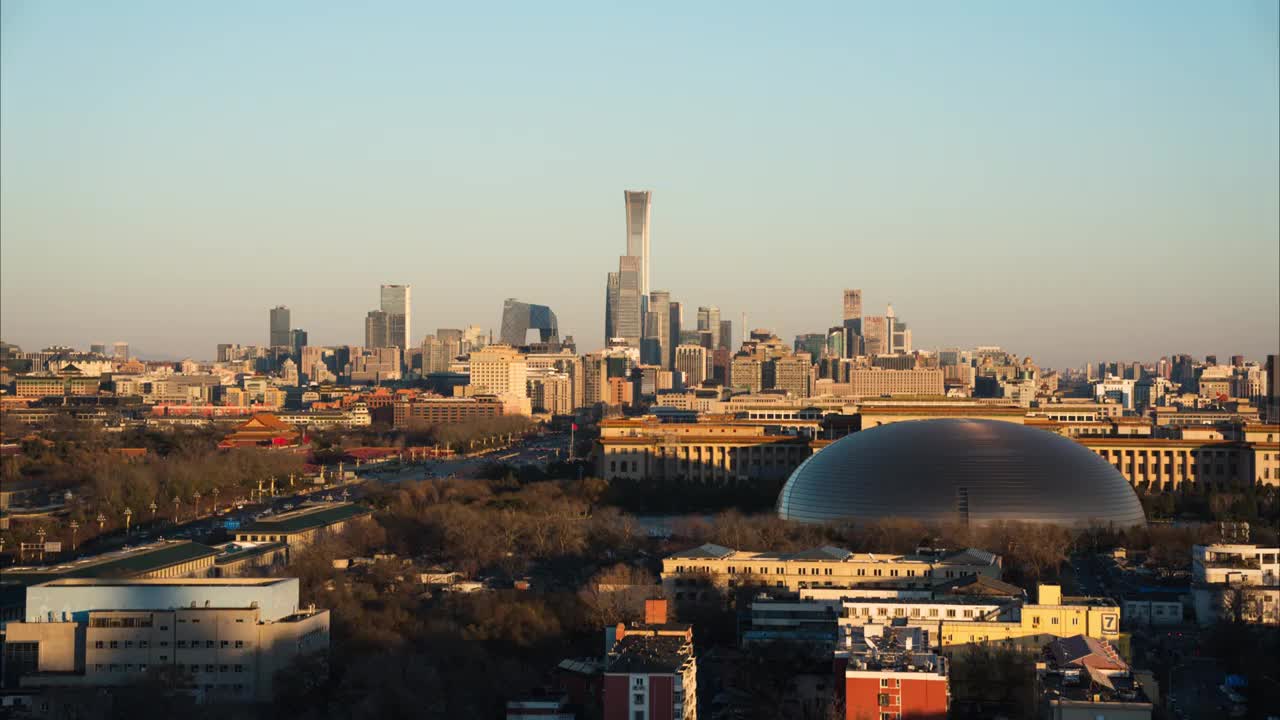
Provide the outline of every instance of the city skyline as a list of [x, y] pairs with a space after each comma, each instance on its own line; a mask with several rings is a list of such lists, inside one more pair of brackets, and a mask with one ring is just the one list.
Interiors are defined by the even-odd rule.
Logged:
[[[372, 287], [394, 281], [417, 287], [415, 346], [428, 328], [479, 325], [497, 331], [504, 297], [546, 304], [584, 352], [603, 345], [601, 280], [624, 250], [617, 190], [653, 191], [648, 285], [691, 308], [709, 304], [787, 339], [840, 324], [842, 288], [862, 288], [868, 316], [892, 302], [922, 348], [998, 344], [1058, 368], [1106, 358], [1152, 360], [1175, 352], [1260, 357], [1280, 346], [1276, 64], [1271, 5], [1175, 6], [1151, 24], [1152, 8], [1039, 9], [938, 9], [930, 22], [891, 8], [833, 8], [824, 19], [747, 9], [732, 29], [700, 16], [662, 27], [613, 28], [614, 48], [590, 38], [613, 17], [585, 12], [551, 22], [518, 10], [489, 25], [459, 8], [427, 25], [336, 9], [297, 28], [292, 53], [276, 53], [276, 32], [294, 13], [277, 8], [180, 9], [136, 3], [117, 10], [6, 3], [2, 95], [0, 322], [4, 341], [32, 347], [128, 339], [135, 351], [154, 358], [210, 357], [217, 342], [260, 343], [262, 310], [284, 304], [316, 345], [358, 344]], [[401, 101], [389, 82], [452, 57], [462, 36], [482, 48], [512, 45], [488, 62], [461, 66], [426, 98]], [[385, 52], [344, 68], [324, 64], [331, 42], [374, 38]], [[639, 62], [627, 52], [655, 32], [675, 45], [673, 57]], [[235, 37], [237, 50], [228, 69], [206, 52]], [[333, 72], [354, 95], [332, 114]], [[618, 70], [647, 72], [642, 84], [616, 84]], [[529, 100], [514, 117], [494, 95]], [[928, 59], [911, 59], [905, 49], [932, 44]], [[492, 142], [496, 127], [521, 129]]]

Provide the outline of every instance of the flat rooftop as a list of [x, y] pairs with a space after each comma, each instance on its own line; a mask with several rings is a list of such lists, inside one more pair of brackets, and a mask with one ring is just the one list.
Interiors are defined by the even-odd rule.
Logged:
[[281, 577], [261, 578], [241, 578], [184, 578], [138, 579], [74, 578], [67, 578], [41, 583], [40, 587], [126, 587], [149, 586], [172, 587], [261, 587], [286, 583], [294, 579]]
[[971, 548], [965, 550], [931, 554], [855, 553], [839, 547], [825, 546], [792, 552], [738, 550], [710, 543], [671, 554], [667, 559], [686, 560], [752, 560], [810, 562], [892, 563], [910, 562], [949, 565], [998, 565], [1001, 557], [987, 551]]
[[124, 550], [118, 550], [54, 565], [8, 567], [3, 574], [3, 582], [24, 585], [42, 583], [59, 578], [95, 578], [108, 577], [123, 578], [150, 573], [161, 569], [217, 555], [217, 551], [205, 545], [188, 541], [162, 541]]
[[334, 524], [373, 513], [371, 508], [353, 503], [326, 503], [318, 505], [307, 506], [281, 514], [257, 519], [236, 530], [236, 534], [253, 533], [280, 533], [301, 532]]

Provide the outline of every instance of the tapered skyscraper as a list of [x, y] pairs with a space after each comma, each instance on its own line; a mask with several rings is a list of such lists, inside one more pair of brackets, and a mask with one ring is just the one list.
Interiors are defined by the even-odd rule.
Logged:
[[624, 194], [626, 210], [627, 240], [627, 255], [639, 258], [640, 286], [639, 290], [641, 297], [648, 298], [650, 291], [650, 224], [652, 195], [651, 191], [638, 191], [626, 190]]

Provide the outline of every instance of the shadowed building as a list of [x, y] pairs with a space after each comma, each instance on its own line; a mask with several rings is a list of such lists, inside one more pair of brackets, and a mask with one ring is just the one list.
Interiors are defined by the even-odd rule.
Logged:
[[504, 302], [501, 332], [501, 339], [503, 343], [516, 347], [525, 345], [528, 330], [536, 328], [539, 332], [539, 338], [541, 343], [558, 343], [559, 339], [557, 318], [548, 306], [525, 303], [512, 298]]

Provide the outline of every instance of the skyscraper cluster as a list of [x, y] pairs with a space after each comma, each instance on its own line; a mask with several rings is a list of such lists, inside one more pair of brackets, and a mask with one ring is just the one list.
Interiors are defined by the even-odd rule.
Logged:
[[624, 191], [626, 230], [626, 254], [619, 257], [618, 271], [608, 273], [605, 306], [605, 337], [607, 346], [631, 348], [638, 351], [641, 364], [674, 370], [680, 346], [696, 346], [705, 349], [708, 356], [719, 348], [729, 348], [731, 322], [720, 320], [720, 310], [715, 307], [699, 307], [696, 330], [686, 331], [683, 324], [683, 303], [672, 299], [670, 291], [652, 289], [650, 272], [652, 191]]
[[828, 331], [827, 353], [831, 356], [849, 358], [861, 356], [873, 357], [881, 355], [909, 354], [912, 348], [911, 333], [906, 323], [897, 318], [890, 303], [884, 315], [876, 316], [863, 316], [862, 290], [858, 289], [845, 289], [843, 293], [843, 324]]

